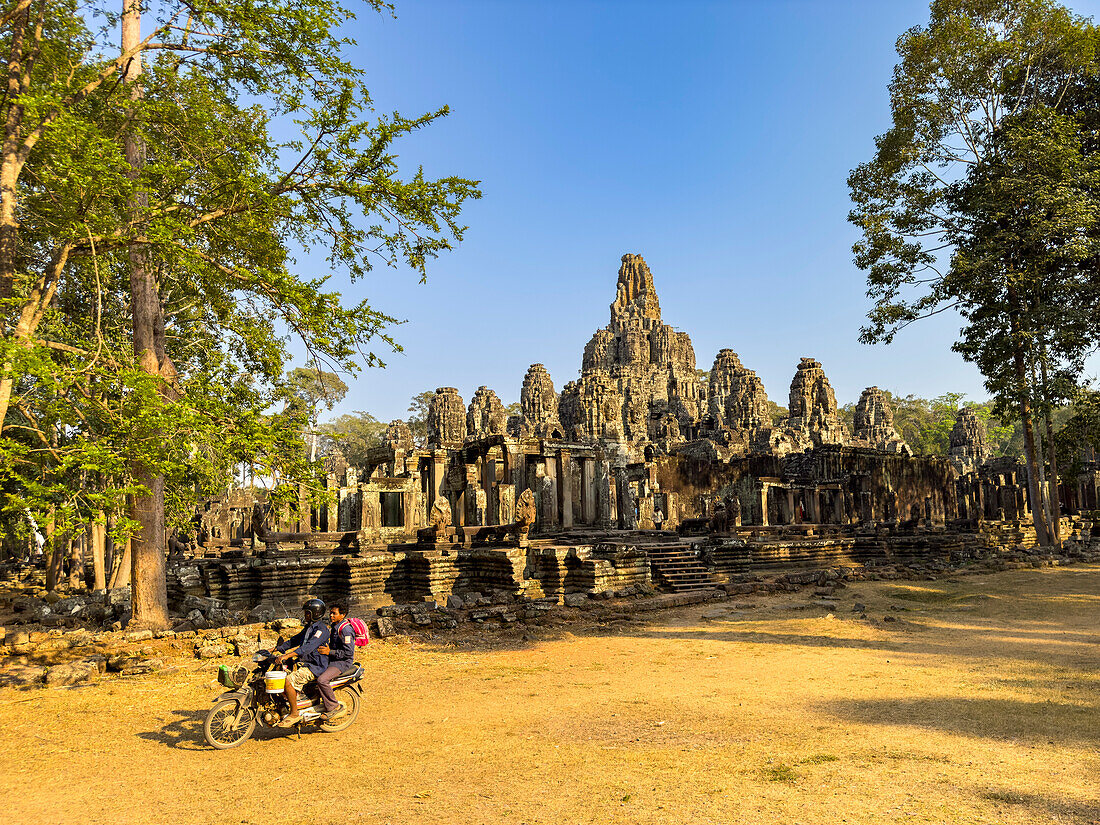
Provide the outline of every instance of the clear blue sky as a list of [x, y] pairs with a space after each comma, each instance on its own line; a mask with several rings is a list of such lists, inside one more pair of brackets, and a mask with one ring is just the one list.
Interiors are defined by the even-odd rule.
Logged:
[[[350, 380], [350, 392], [333, 413], [368, 410], [384, 421], [405, 416], [410, 395], [439, 386], [456, 386], [467, 403], [479, 384], [492, 387], [506, 404], [517, 399], [526, 368], [544, 362], [558, 389], [579, 374], [583, 347], [595, 330], [607, 324], [620, 256], [641, 252], [653, 272], [665, 322], [691, 334], [699, 367], [708, 370], [718, 349], [730, 347], [761, 376], [770, 398], [783, 405], [800, 356], [820, 359], [841, 404], [855, 400], [867, 385], [929, 397], [951, 391], [985, 399], [979, 373], [950, 351], [959, 319], [943, 316], [909, 328], [890, 346], [864, 347], [856, 338], [868, 306], [863, 275], [851, 262], [847, 174], [873, 151], [873, 138], [889, 126], [887, 87], [896, 58], [894, 43], [903, 30], [927, 20], [927, 2], [811, 2], [807, 0], [736, 2], [605, 0], [397, 0], [397, 19], [364, 14], [356, 27], [354, 60], [365, 69], [378, 110], [412, 115], [448, 104], [453, 114], [397, 147], [402, 165], [434, 175], [456, 174], [481, 180], [484, 198], [465, 209], [466, 241], [432, 265], [425, 286], [411, 272], [380, 269], [347, 291], [408, 322], [392, 330], [405, 351]], [[1070, 4], [1079, 14], [1097, 15], [1100, 0]]]

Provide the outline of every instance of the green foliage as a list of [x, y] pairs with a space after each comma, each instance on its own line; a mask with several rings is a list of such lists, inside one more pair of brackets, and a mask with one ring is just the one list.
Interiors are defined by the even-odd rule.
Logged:
[[433, 390], [426, 390], [412, 397], [407, 411], [410, 413], [407, 423], [412, 434], [415, 445], [421, 448], [427, 444], [427, 418], [431, 401], [435, 394]]
[[[854, 247], [856, 265], [867, 271], [868, 295], [876, 302], [861, 336], [865, 342], [887, 341], [912, 321], [956, 307], [968, 322], [955, 348], [981, 368], [989, 389], [1003, 406], [1020, 401], [1021, 383], [1010, 371], [1014, 355], [1025, 349], [1034, 362], [1038, 341], [1046, 336], [1049, 356], [1070, 379], [1079, 370], [1082, 329], [1096, 324], [1095, 289], [1082, 291], [1081, 262], [1095, 254], [1095, 181], [1071, 111], [1073, 90], [1096, 72], [1096, 29], [1049, 0], [933, 0], [928, 26], [912, 28], [897, 41], [900, 60], [890, 86], [893, 127], [876, 139], [875, 157], [852, 172], [849, 181], [854, 207], [849, 217], [864, 235]], [[1071, 310], [1073, 334], [1057, 337], [1054, 309]], [[1039, 393], [1044, 403], [1053, 403], [1054, 393]]]
[[[134, 485], [135, 464], [167, 477], [169, 521], [184, 524], [197, 499], [225, 492], [241, 465], [296, 497], [296, 482], [314, 479], [302, 436], [347, 388], [336, 374], [383, 363], [375, 347], [398, 348], [386, 330], [393, 320], [364, 301], [350, 302], [328, 283], [329, 275], [301, 271], [292, 256], [299, 250], [324, 254], [330, 270], [358, 280], [376, 265], [411, 268], [423, 280], [429, 261], [461, 240], [465, 228], [457, 222], [464, 201], [481, 196], [475, 181], [398, 170], [395, 142], [446, 115], [446, 108], [411, 118], [375, 113], [361, 72], [345, 59], [352, 8], [331, 0], [256, 4], [247, 0], [156, 4], [145, 9], [142, 95], [135, 100], [118, 80], [130, 56], [119, 57], [116, 44], [119, 3], [32, 0], [28, 13], [41, 17], [41, 39], [24, 53], [28, 82], [0, 102], [8, 140], [27, 151], [16, 173], [18, 256], [0, 273], [0, 379], [11, 381], [11, 403], [0, 412], [0, 516], [4, 530], [25, 530], [29, 511], [41, 524], [50, 512], [58, 523], [75, 523], [99, 511], [118, 512]], [[137, 244], [155, 268], [170, 371], [153, 379], [136, 365], [131, 346], [128, 253]], [[135, 176], [125, 155], [122, 136], [137, 128], [145, 145], [146, 162]], [[315, 368], [284, 375], [289, 360], [288, 333], [303, 343]], [[0, 37], [0, 51], [11, 54], [16, 14]], [[384, 11], [389, 5], [369, 0], [366, 7]]]
[[1044, 420], [1073, 393], [1100, 332], [1100, 289], [1094, 276], [1100, 257], [1100, 196], [1095, 129], [1100, 30], [1050, 0], [932, 0], [928, 26], [911, 28], [897, 42], [900, 61], [890, 87], [893, 126], [876, 140], [875, 157], [853, 170], [848, 180], [854, 206], [848, 218], [863, 234], [853, 248], [856, 264], [867, 272], [868, 295], [875, 303], [860, 337], [865, 342], [889, 341], [909, 323], [953, 308], [965, 321], [953, 349], [980, 368], [1000, 419], [1016, 413], [1022, 423], [1036, 530], [1041, 544], [1048, 544], [1046, 488], [1041, 483], [1041, 436], [1034, 419]]
[[1089, 389], [1082, 389], [1067, 410], [1067, 415], [1064, 424], [1056, 434], [1055, 438], [1059, 468], [1067, 479], [1075, 480], [1083, 470], [1086, 459], [1096, 462], [1100, 456], [1100, 391]]
[[319, 429], [324, 435], [321, 453], [328, 456], [334, 448], [338, 449], [352, 466], [359, 466], [365, 463], [369, 451], [382, 445], [382, 439], [388, 426], [367, 412], [358, 411], [352, 414], [344, 414], [329, 422], [321, 424]]
[[789, 416], [789, 410], [786, 408], [769, 399], [768, 404], [771, 421], [772, 426], [780, 426]]
[[[884, 390], [885, 396], [894, 414], [894, 426], [917, 455], [945, 456], [949, 454], [950, 438], [958, 410], [964, 406], [971, 407], [986, 429], [987, 441], [994, 456], [1006, 456], [1019, 457], [1022, 453], [1022, 439], [1016, 419], [1011, 417], [1006, 424], [993, 415], [993, 401], [979, 403], [964, 401], [965, 395], [960, 393], [946, 393], [930, 400], [913, 395], [899, 396]], [[838, 408], [839, 417], [849, 428], [853, 428], [855, 404], [850, 403]]]

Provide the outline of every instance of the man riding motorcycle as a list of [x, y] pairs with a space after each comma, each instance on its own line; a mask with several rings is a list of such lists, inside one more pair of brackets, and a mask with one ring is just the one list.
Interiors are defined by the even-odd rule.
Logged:
[[330, 629], [325, 620], [326, 607], [323, 601], [313, 597], [303, 604], [304, 629], [275, 648], [281, 654], [274, 659], [281, 664], [296, 656], [299, 662], [293, 671], [288, 672], [285, 682], [284, 693], [290, 706], [290, 713], [278, 723], [280, 727], [289, 727], [301, 721], [296, 696], [309, 682], [313, 681], [328, 668], [328, 656], [317, 649], [329, 643]]

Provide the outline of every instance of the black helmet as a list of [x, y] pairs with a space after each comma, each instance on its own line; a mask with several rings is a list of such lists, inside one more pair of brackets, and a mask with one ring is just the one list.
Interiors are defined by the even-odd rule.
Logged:
[[326, 605], [320, 598], [311, 598], [304, 603], [303, 610], [311, 614], [311, 619], [315, 621], [325, 615]]

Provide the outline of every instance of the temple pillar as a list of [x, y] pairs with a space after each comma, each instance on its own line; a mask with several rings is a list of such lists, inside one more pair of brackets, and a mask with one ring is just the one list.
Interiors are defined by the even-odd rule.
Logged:
[[590, 458], [583, 458], [582, 463], [581, 482], [582, 486], [581, 497], [581, 519], [585, 524], [592, 525], [597, 522], [596, 506], [597, 493], [595, 475], [595, 460]]
[[557, 473], [559, 481], [559, 495], [561, 506], [561, 525], [565, 530], [573, 527], [573, 502], [571, 456], [569, 450], [559, 450], [557, 458]]
[[504, 474], [503, 481], [514, 485], [517, 498], [528, 485], [526, 475], [526, 458], [518, 444], [506, 444], [503, 458], [504, 462]]
[[359, 530], [368, 534], [377, 534], [382, 524], [380, 491], [368, 485], [359, 485], [359, 500], [360, 507]]
[[621, 529], [630, 530], [637, 529], [637, 513], [635, 509], [636, 501], [625, 473], [619, 472], [617, 476], [617, 496], [619, 515], [619, 524]]
[[543, 525], [544, 529], [555, 529], [560, 526], [559, 500], [559, 482], [556, 457], [552, 456], [544, 456], [545, 478], [544, 486], [545, 494], [545, 511], [546, 521]]
[[310, 503], [308, 493], [304, 484], [298, 484], [298, 532], [312, 532]]
[[498, 506], [495, 500], [496, 476], [496, 469], [497, 463], [495, 459], [486, 459], [482, 465], [482, 475], [481, 484], [485, 498], [485, 525], [491, 525], [498, 524]]
[[438, 497], [444, 497], [443, 489], [446, 478], [446, 452], [437, 450], [432, 452], [432, 458], [429, 471], [428, 500], [425, 504], [429, 512]]
[[338, 532], [339, 510], [339, 486], [334, 474], [329, 474], [326, 479], [326, 491], [330, 498], [326, 514], [326, 532]]
[[595, 525], [604, 528], [611, 528], [615, 513], [615, 501], [612, 488], [612, 477], [608, 460], [593, 460], [595, 511]]
[[761, 519], [760, 524], [763, 526], [769, 526], [768, 507], [768, 485], [762, 483], [757, 490]]

